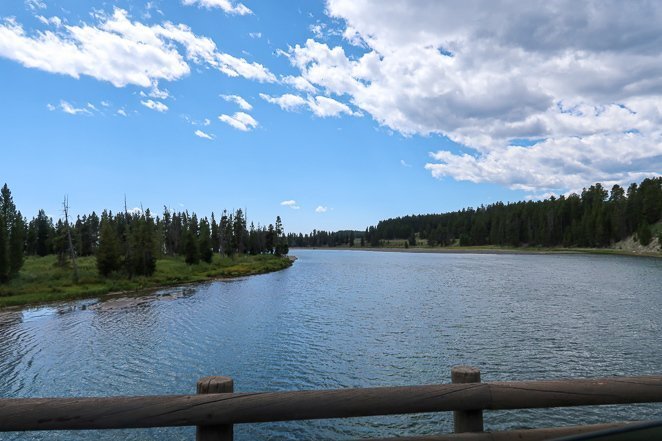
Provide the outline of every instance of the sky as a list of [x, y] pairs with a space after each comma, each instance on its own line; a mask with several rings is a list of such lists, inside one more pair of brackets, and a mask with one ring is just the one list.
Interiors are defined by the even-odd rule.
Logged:
[[30, 219], [41, 209], [54, 218], [62, 217], [62, 202], [66, 194], [71, 213], [86, 214], [104, 209], [149, 208], [158, 215], [165, 208], [203, 215], [241, 208], [255, 224], [270, 224], [280, 214], [287, 232], [367, 228], [382, 219], [410, 214], [438, 213], [502, 201], [533, 200], [580, 191], [596, 182], [625, 185], [662, 174], [662, 1], [483, 1], [389, 0], [266, 1], [206, 0], [130, 1], [16, 0], [0, 2], [0, 181], [8, 183], [19, 210]]

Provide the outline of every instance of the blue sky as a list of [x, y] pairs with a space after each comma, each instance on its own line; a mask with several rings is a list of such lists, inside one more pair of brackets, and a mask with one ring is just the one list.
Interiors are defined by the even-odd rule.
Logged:
[[[576, 191], [595, 182], [627, 184], [662, 171], [661, 115], [660, 8], [635, 1], [625, 14], [614, 1], [598, 11], [571, 2], [556, 9], [496, 2], [487, 7], [473, 2], [451, 9], [439, 2], [397, 2], [343, 1], [238, 2], [229, 0], [115, 1], [29, 0], [0, 3], [0, 147], [0, 180], [9, 184], [19, 209], [30, 219], [41, 208], [54, 217], [60, 216], [62, 198], [68, 194], [72, 213], [123, 209], [125, 194], [129, 208], [142, 206], [160, 214], [163, 206], [205, 215], [225, 209], [246, 208], [250, 220], [265, 225], [281, 215], [287, 231], [363, 229], [381, 219], [413, 213], [442, 212], [499, 201], [511, 201]], [[584, 17], [582, 28], [572, 22]]]

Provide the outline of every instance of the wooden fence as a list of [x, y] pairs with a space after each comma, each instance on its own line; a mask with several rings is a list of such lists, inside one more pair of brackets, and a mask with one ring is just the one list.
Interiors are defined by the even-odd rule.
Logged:
[[487, 440], [508, 439], [537, 440], [619, 426], [624, 423], [492, 433], [483, 432], [483, 410], [495, 410], [662, 402], [662, 376], [481, 383], [479, 369], [459, 365], [451, 370], [452, 384], [331, 390], [251, 393], [234, 393], [232, 379], [225, 377], [207, 377], [197, 381], [197, 395], [145, 396], [128, 397], [36, 398], [0, 399], [0, 431], [68, 430], [137, 428], [180, 426], [197, 426], [197, 440], [232, 440], [234, 424], [317, 419], [343, 418], [428, 412], [454, 411], [454, 434], [412, 438], [398, 438], [398, 440]]

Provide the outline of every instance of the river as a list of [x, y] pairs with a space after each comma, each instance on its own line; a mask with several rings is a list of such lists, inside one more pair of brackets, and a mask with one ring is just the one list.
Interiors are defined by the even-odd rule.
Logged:
[[[16, 311], [0, 311], [0, 397], [86, 396], [170, 394], [194, 394], [196, 379], [210, 375], [228, 375], [234, 379], [236, 392], [267, 391], [448, 383], [452, 365], [467, 364], [481, 368], [483, 381], [660, 374], [662, 363], [662, 259], [598, 255], [432, 254], [317, 250], [295, 250], [298, 259], [291, 268], [275, 273], [229, 281], [220, 281], [164, 291], [166, 295], [135, 305], [130, 302], [87, 300]], [[336, 439], [452, 432], [451, 413], [236, 426], [234, 439]], [[662, 405], [638, 405], [546, 410], [485, 412], [485, 428], [492, 430], [662, 418]], [[0, 439], [189, 440], [194, 438], [192, 427], [121, 431], [0, 433]]]

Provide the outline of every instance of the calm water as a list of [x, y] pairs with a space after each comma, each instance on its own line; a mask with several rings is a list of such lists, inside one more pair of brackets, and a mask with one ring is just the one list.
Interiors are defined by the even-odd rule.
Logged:
[[[138, 306], [89, 308], [94, 301], [76, 302], [18, 312], [0, 312], [0, 397], [18, 397], [171, 394], [193, 393], [197, 378], [209, 375], [233, 376], [237, 392], [405, 385], [449, 382], [451, 365], [468, 364], [481, 367], [484, 381], [570, 377], [659, 374], [662, 370], [662, 260], [606, 256], [570, 255], [458, 255], [296, 250], [299, 260], [286, 271], [229, 282], [215, 282], [186, 289], [182, 298], [155, 300]], [[452, 431], [452, 414], [425, 414], [421, 415], [237, 426], [235, 439], [347, 439], [369, 436], [397, 436]], [[491, 430], [662, 417], [660, 404], [559, 410], [485, 412], [485, 427]], [[193, 439], [193, 428], [128, 431], [72, 432], [43, 432], [0, 434], [0, 439]]]

